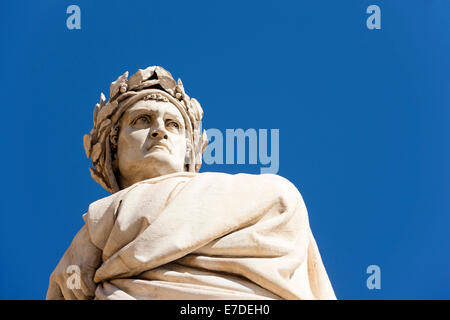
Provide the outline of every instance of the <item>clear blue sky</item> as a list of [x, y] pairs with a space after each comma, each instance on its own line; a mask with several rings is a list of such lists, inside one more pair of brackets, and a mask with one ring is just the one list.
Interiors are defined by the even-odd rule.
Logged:
[[[293, 182], [300, 190], [309, 210], [311, 226], [336, 293], [339, 299], [450, 299], [450, 293], [450, 150], [450, 61], [450, 0], [410, 1], [380, 1], [376, 0], [328, 1], [126, 1], [2, 1], [0, 5], [2, 120], [0, 140], [2, 170], [0, 232], [0, 299], [45, 299], [49, 276], [83, 222], [82, 216], [91, 202], [107, 195], [90, 177], [81, 137], [92, 128], [92, 110], [102, 90], [108, 96], [110, 82], [127, 70], [131, 73], [150, 65], [160, 65], [182, 79], [188, 94], [198, 99], [205, 110], [204, 128], [280, 129], [280, 174]], [[202, 171], [259, 173], [259, 165], [212, 165], [202, 167]], [[373, 3], [381, 7], [381, 30], [367, 30], [365, 9]], [[81, 30], [68, 30], [66, 9], [71, 3], [81, 7]], [[381, 290], [368, 290], [366, 268], [373, 263], [381, 268]]]

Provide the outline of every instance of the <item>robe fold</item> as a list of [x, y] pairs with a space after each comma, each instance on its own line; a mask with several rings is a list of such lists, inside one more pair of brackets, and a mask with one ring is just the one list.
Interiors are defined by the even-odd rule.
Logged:
[[[294, 185], [280, 176], [268, 174], [263, 175], [211, 173], [176, 173], [143, 181], [91, 204], [88, 211], [84, 216], [86, 235], [101, 255], [101, 263], [95, 272], [93, 280], [96, 284], [95, 299], [332, 299], [336, 299], [309, 225], [307, 210], [300, 194]], [[71, 252], [83, 252], [80, 248]]]

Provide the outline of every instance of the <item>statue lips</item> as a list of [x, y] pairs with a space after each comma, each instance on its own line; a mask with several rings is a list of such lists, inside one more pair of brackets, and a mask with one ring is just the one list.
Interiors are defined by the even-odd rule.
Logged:
[[155, 151], [153, 150], [158, 149], [162, 150], [165, 149], [166, 151], [170, 153], [170, 150], [167, 144], [161, 142], [158, 142], [154, 143], [146, 150], [151, 151]]

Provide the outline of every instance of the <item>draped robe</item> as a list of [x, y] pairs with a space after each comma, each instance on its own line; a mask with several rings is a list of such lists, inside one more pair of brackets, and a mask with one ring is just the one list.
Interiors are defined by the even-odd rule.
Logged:
[[[91, 204], [88, 211], [84, 216], [85, 226], [77, 235], [97, 250], [99, 264], [92, 279], [96, 286], [94, 299], [336, 299], [309, 224], [307, 210], [300, 194], [294, 185], [282, 177], [270, 174], [256, 175], [245, 174], [205, 173], [196, 174], [184, 172], [167, 175], [142, 181]], [[73, 261], [80, 261], [83, 273], [82, 254], [89, 254], [74, 240], [60, 265], [68, 254]], [[58, 289], [51, 277], [47, 298], [55, 297], [54, 291]]]

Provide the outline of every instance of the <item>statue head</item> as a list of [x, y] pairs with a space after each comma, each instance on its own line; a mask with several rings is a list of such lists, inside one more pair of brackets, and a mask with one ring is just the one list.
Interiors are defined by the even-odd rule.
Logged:
[[175, 81], [169, 72], [158, 66], [153, 66], [139, 71], [128, 79], [128, 71], [111, 83], [109, 102], [101, 93], [100, 102], [94, 107], [94, 126], [90, 133], [84, 136], [84, 145], [86, 154], [92, 161], [93, 168], [90, 168], [92, 178], [109, 192], [114, 193], [136, 182], [162, 175], [181, 171], [198, 172], [202, 162], [202, 153], [206, 147], [208, 142], [205, 131], [201, 132], [201, 120], [203, 116], [203, 111], [197, 100], [188, 96], [185, 92], [181, 80]]

